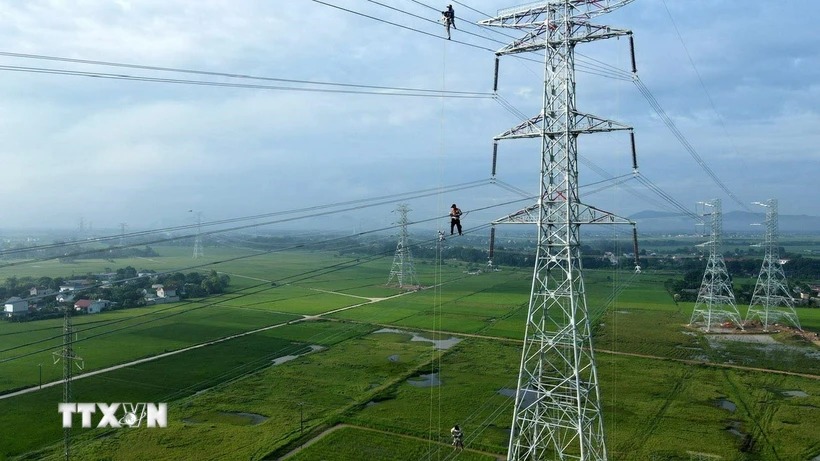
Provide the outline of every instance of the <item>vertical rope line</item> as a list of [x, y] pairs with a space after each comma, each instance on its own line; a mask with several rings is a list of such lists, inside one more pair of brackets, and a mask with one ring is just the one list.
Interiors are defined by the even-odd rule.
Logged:
[[[433, 340], [441, 341], [442, 313], [443, 250], [443, 241], [437, 236], [436, 258], [434, 284], [433, 307]], [[430, 449], [428, 459], [432, 459], [432, 453], [436, 452], [436, 457], [440, 460], [441, 450], [438, 444], [441, 427], [441, 385], [432, 384], [430, 392], [429, 415], [429, 437]], [[440, 191], [443, 187], [443, 180], [444, 156], [446, 149], [445, 99], [442, 94], [440, 109], [440, 140], [438, 164], [438, 182]], [[441, 360], [442, 355], [434, 345], [431, 352], [431, 374], [438, 373], [440, 382], [442, 381]], [[446, 90], [446, 66], [447, 44], [445, 40], [442, 55], [442, 92]], [[441, 210], [445, 208], [441, 192], [439, 192], [436, 201], [436, 209]], [[439, 227], [440, 235], [447, 234]], [[436, 414], [434, 419], [434, 404], [436, 404]]]

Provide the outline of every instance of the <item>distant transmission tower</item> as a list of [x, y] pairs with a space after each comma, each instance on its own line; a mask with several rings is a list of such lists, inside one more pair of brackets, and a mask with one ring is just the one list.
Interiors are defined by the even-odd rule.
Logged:
[[778, 203], [776, 199], [770, 199], [765, 202], [755, 202], [755, 204], [766, 207], [765, 232], [763, 245], [765, 249], [765, 255], [746, 318], [747, 323], [759, 317], [764, 330], [768, 331], [770, 325], [783, 319], [802, 331], [794, 306], [794, 301], [787, 287], [786, 278], [779, 260], [778, 225]]
[[[532, 3], [499, 11], [496, 17], [481, 21], [482, 25], [519, 29], [527, 34], [495, 52], [497, 56], [545, 50], [543, 104], [540, 114], [498, 136], [494, 139], [540, 138], [539, 200], [537, 204], [497, 222], [530, 222], [538, 224], [538, 240], [507, 460], [564, 460], [598, 461], [607, 459], [600, 394], [591, 338], [592, 334], [581, 269], [580, 225], [597, 222], [622, 222], [619, 218], [582, 203], [579, 196], [577, 136], [583, 134], [632, 129], [619, 123], [579, 112], [576, 107], [575, 46], [580, 43], [622, 36], [631, 36], [631, 32], [589, 23], [591, 18], [607, 13], [633, 0], [565, 0]], [[498, 82], [498, 60], [496, 62], [494, 91]], [[497, 149], [494, 144], [493, 176]]]
[[204, 253], [202, 244], [201, 231], [201, 212], [196, 212], [196, 217], [197, 229], [194, 243], [193, 254], [193, 258], [196, 259], [204, 257]]
[[418, 286], [419, 284], [415, 271], [411, 253], [408, 244], [408, 222], [407, 215], [410, 210], [406, 204], [400, 204], [396, 210], [400, 215], [399, 219], [400, 231], [399, 239], [389, 277], [387, 284], [389, 285], [395, 279], [400, 289], [406, 286]]
[[[64, 385], [63, 390], [63, 403], [72, 403], [71, 387], [73, 374], [73, 366], [76, 364], [81, 371], [83, 368], [83, 359], [76, 355], [72, 345], [74, 333], [71, 318], [71, 306], [66, 306], [64, 313], [63, 342], [63, 346], [61, 350], [53, 353], [54, 365], [62, 360]], [[64, 456], [66, 461], [70, 460], [71, 434], [71, 428], [64, 428]]]
[[731, 285], [731, 281], [722, 254], [722, 219], [721, 202], [718, 198], [708, 202], [701, 202], [704, 208], [703, 217], [709, 216], [711, 224], [710, 240], [705, 244], [709, 249], [709, 256], [699, 292], [689, 325], [703, 325], [707, 333], [714, 324], [729, 322], [736, 326], [742, 327]]
[[121, 233], [119, 245], [120, 247], [124, 247], [126, 242], [126, 238], [125, 236], [127, 227], [127, 223], [122, 222], [124, 223], [120, 223], [121, 231]]

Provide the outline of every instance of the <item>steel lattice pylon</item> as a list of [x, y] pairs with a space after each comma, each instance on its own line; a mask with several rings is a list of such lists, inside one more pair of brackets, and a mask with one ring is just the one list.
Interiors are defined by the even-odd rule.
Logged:
[[765, 254], [761, 269], [747, 313], [746, 322], [759, 318], [765, 331], [769, 330], [769, 325], [783, 319], [802, 331], [794, 306], [794, 302], [787, 287], [786, 278], [779, 260], [778, 230], [778, 202], [774, 198], [764, 202], [755, 202], [755, 204], [766, 207], [765, 231], [764, 240]]
[[197, 230], [194, 242], [193, 254], [193, 258], [196, 259], [204, 257], [204, 253], [202, 244], [201, 231], [201, 212], [197, 212], [196, 215]]
[[731, 285], [731, 281], [722, 254], [722, 219], [721, 202], [718, 198], [708, 202], [700, 203], [706, 208], [711, 209], [708, 213], [704, 211], [703, 216], [709, 216], [711, 224], [710, 239], [705, 245], [709, 247], [709, 256], [699, 292], [689, 325], [703, 325], [707, 333], [715, 323], [721, 324], [727, 322], [742, 328], [740, 319]]
[[400, 204], [396, 210], [400, 215], [399, 221], [396, 223], [400, 225], [400, 235], [388, 281], [388, 285], [395, 279], [399, 287], [403, 288], [407, 286], [418, 286], [419, 284], [415, 271], [412, 257], [408, 243], [408, 232], [407, 227], [409, 222], [407, 216], [410, 210], [406, 204]]
[[508, 454], [508, 460], [607, 460], [597, 374], [591, 339], [591, 330], [582, 275], [579, 231], [580, 225], [595, 219], [595, 209], [581, 203], [579, 197], [577, 136], [581, 134], [632, 129], [624, 125], [576, 111], [575, 46], [579, 43], [627, 35], [632, 32], [589, 23], [590, 19], [633, 1], [566, 0], [535, 3], [499, 11], [497, 16], [480, 22], [484, 25], [521, 29], [527, 35], [496, 51], [497, 56], [545, 50], [543, 104], [541, 113], [500, 135], [494, 139], [537, 138], [541, 140], [539, 180], [540, 191], [538, 204], [509, 219], [525, 221], [531, 216], [538, 227], [538, 241]]
[[[58, 352], [53, 352], [52, 354], [55, 365], [62, 360], [63, 370], [63, 403], [72, 403], [72, 396], [73, 366], [76, 364], [81, 371], [83, 368], [83, 359], [77, 356], [73, 348], [74, 334], [71, 319], [71, 307], [67, 305], [64, 308], [63, 348]], [[67, 461], [70, 459], [71, 447], [71, 428], [64, 428], [64, 459]]]

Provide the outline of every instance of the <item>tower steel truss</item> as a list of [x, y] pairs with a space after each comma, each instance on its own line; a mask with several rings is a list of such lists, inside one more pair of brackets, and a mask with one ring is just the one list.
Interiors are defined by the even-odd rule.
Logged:
[[746, 320], [747, 324], [756, 318], [760, 320], [764, 330], [768, 331], [772, 323], [784, 320], [802, 331], [794, 306], [794, 301], [787, 287], [786, 278], [780, 262], [778, 240], [778, 202], [774, 199], [770, 199], [765, 202], [755, 202], [755, 204], [766, 207], [765, 230], [763, 246], [765, 251], [764, 259], [748, 310]]
[[[63, 346], [61, 350], [53, 353], [52, 354], [55, 365], [61, 361], [63, 366], [63, 403], [72, 403], [72, 392], [73, 368], [75, 365], [82, 371], [84, 364], [83, 359], [76, 354], [73, 348], [74, 334], [71, 318], [71, 311], [72, 307], [66, 305], [64, 312], [63, 341]], [[70, 459], [71, 447], [71, 428], [64, 428], [64, 459], [67, 461]]]
[[398, 287], [403, 288], [409, 286], [417, 287], [419, 283], [416, 275], [411, 252], [408, 243], [408, 226], [409, 222], [407, 216], [410, 210], [406, 204], [400, 204], [396, 210], [399, 214], [399, 220], [396, 224], [400, 225], [400, 232], [396, 250], [388, 281], [388, 286], [395, 278]]
[[538, 115], [499, 135], [495, 139], [537, 138], [541, 140], [538, 203], [509, 218], [507, 222], [535, 222], [538, 227], [536, 256], [507, 460], [603, 460], [607, 458], [600, 396], [581, 266], [579, 226], [600, 219], [611, 219], [612, 215], [582, 204], [579, 197], [577, 136], [583, 134], [632, 129], [619, 123], [579, 112], [576, 108], [575, 46], [580, 43], [628, 35], [632, 32], [590, 23], [590, 19], [609, 12], [633, 0], [564, 0], [550, 2], [542, 1], [499, 11], [497, 16], [480, 22], [484, 25], [520, 29], [525, 35], [497, 51], [497, 56], [544, 50], [544, 81], [542, 110]]
[[722, 217], [721, 202], [718, 198], [708, 202], [701, 202], [704, 207], [703, 217], [710, 217], [710, 240], [704, 244], [709, 250], [709, 254], [706, 267], [696, 302], [689, 324], [703, 326], [706, 332], [711, 331], [712, 326], [716, 324], [730, 323], [734, 326], [742, 327], [731, 285], [731, 281], [722, 254]]

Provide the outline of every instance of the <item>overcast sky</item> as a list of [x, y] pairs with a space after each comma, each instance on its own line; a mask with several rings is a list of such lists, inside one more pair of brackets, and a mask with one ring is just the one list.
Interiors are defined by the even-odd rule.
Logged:
[[[27, 227], [77, 228], [81, 220], [99, 230], [126, 223], [133, 231], [189, 223], [197, 211], [205, 221], [248, 216], [486, 180], [491, 174], [492, 137], [521, 122], [494, 99], [450, 99], [249, 89], [130, 81], [10, 71], [8, 66], [60, 69], [228, 83], [279, 85], [283, 83], [108, 67], [0, 55], [0, 132], [3, 179], [0, 183], [0, 229]], [[0, 51], [313, 81], [482, 92], [492, 92], [494, 51], [511, 39], [475, 25], [484, 16], [457, 3], [454, 42], [442, 41], [443, 26], [362, 0], [330, 0], [326, 2], [432, 34], [422, 34], [307, 0], [93, 1], [0, 1]], [[639, 77], [703, 160], [743, 204], [776, 197], [782, 214], [820, 215], [820, 116], [820, 54], [815, 23], [820, 14], [819, 1], [638, 0], [593, 22], [634, 31]], [[742, 208], [717, 185], [663, 123], [633, 82], [578, 72], [578, 110], [635, 126], [640, 173], [693, 212], [696, 202], [720, 197], [725, 212]], [[412, 222], [443, 216], [453, 201], [466, 211], [465, 226], [508, 214], [527, 204], [520, 196], [496, 185], [490, 184], [409, 201]], [[632, 172], [628, 134], [613, 133], [581, 137], [581, 185]], [[498, 93], [528, 117], [539, 113], [541, 101], [543, 64], [503, 56]], [[617, 187], [583, 187], [582, 201], [623, 215], [672, 207], [633, 179]], [[505, 141], [499, 147], [498, 180], [534, 194], [538, 190], [539, 146], [534, 141]], [[395, 222], [394, 204], [321, 217], [303, 226], [366, 230]], [[627, 39], [578, 45], [577, 51], [588, 64], [591, 58], [627, 71], [631, 70]], [[444, 5], [404, 0], [383, 0], [386, 5], [435, 21]], [[463, 3], [488, 15], [513, 4], [482, 0]]]

